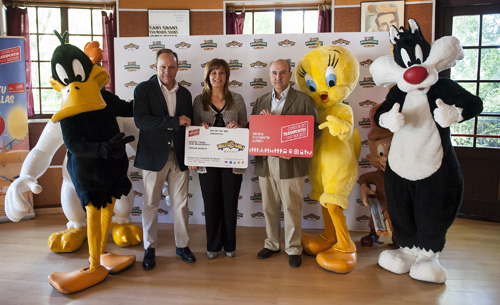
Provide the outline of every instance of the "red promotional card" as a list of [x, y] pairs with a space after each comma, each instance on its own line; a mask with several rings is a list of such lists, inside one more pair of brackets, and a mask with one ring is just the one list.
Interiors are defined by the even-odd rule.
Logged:
[[300, 157], [313, 157], [314, 127], [314, 118], [310, 115], [250, 115], [250, 125], [249, 134], [250, 138], [249, 145], [249, 155], [263, 156]]

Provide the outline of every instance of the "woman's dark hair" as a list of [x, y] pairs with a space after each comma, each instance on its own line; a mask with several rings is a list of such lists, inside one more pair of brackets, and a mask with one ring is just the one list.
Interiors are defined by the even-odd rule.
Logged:
[[210, 74], [212, 71], [221, 67], [225, 70], [226, 80], [223, 88], [226, 106], [227, 109], [230, 109], [234, 104], [233, 96], [229, 90], [229, 85], [230, 69], [228, 64], [224, 59], [214, 58], [206, 64], [205, 68], [204, 77], [204, 87], [202, 91], [202, 103], [204, 111], [208, 111], [210, 107], [212, 95], [212, 86], [210, 82]]

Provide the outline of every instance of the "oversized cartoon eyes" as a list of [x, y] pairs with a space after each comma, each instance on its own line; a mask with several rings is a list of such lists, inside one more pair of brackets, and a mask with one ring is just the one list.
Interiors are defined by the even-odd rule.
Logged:
[[56, 65], [56, 69], [57, 77], [58, 77], [60, 81], [64, 83], [64, 85], [68, 85], [69, 83], [69, 79], [67, 73], [63, 67], [58, 62]]
[[316, 85], [312, 78], [309, 74], [305, 74], [304, 78], [305, 80], [306, 85], [311, 92], [316, 92], [317, 88], [316, 89]]
[[325, 79], [328, 86], [331, 87], [335, 86], [337, 82], [337, 77], [333, 66], [328, 66], [328, 69], [327, 67], [326, 72]]
[[75, 81], [84, 82], [85, 80], [85, 72], [83, 66], [79, 60], [78, 59], [74, 59], [72, 63], [72, 65], [75, 77]]
[[416, 44], [415, 49], [415, 60], [413, 63], [409, 55], [405, 49], [401, 49], [401, 57], [403, 62], [407, 68], [411, 67], [414, 64], [422, 64], [423, 62], [423, 52], [421, 46], [418, 44]]
[[416, 64], [422, 64], [423, 62], [423, 52], [421, 47], [418, 43], [415, 47], [415, 50]]
[[384, 156], [384, 154], [385, 150], [383, 145], [379, 144], [378, 146], [377, 144], [376, 150], [377, 148], [377, 153], [380, 157]]
[[410, 58], [406, 50], [405, 49], [401, 49], [401, 55], [402, 61], [408, 69], [412, 64]]

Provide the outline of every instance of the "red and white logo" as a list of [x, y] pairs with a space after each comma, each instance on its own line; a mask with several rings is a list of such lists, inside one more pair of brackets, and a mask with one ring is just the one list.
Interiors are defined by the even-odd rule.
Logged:
[[21, 60], [21, 48], [22, 47], [19, 46], [11, 48], [8, 49], [0, 50], [0, 64], [4, 64]]
[[188, 137], [197, 136], [200, 134], [200, 130], [198, 129], [193, 129], [195, 130], [190, 130], [188, 133]]
[[300, 139], [305, 138], [307, 137], [309, 132], [308, 123], [307, 121], [303, 121], [295, 124], [284, 126], [281, 129], [281, 143]]

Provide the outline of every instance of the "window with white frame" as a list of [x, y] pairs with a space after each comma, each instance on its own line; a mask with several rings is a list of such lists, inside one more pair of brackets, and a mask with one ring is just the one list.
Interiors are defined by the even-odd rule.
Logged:
[[243, 31], [243, 34], [277, 34], [281, 33], [285, 34], [300, 33], [317, 33], [318, 27], [318, 9], [311, 8], [305, 9], [295, 9], [245, 9], [245, 19]]
[[69, 33], [67, 42], [83, 49], [86, 43], [92, 41], [99, 41], [102, 49], [103, 38], [102, 17], [102, 7], [68, 7], [46, 6], [38, 6], [28, 5], [28, 13], [29, 19], [32, 68], [32, 80], [35, 116], [40, 117], [45, 115], [49, 116], [59, 110], [61, 101], [60, 93], [53, 89], [50, 84], [51, 69], [50, 62], [53, 53], [55, 49], [61, 43], [54, 34], [54, 30], [62, 34], [66, 31]]

